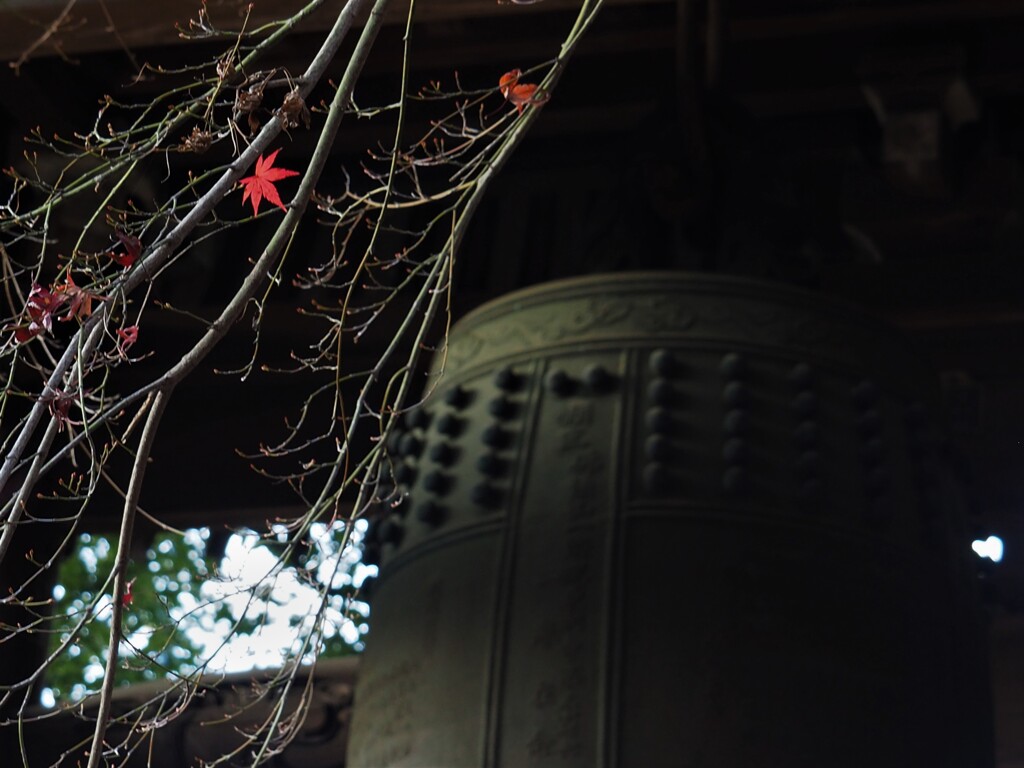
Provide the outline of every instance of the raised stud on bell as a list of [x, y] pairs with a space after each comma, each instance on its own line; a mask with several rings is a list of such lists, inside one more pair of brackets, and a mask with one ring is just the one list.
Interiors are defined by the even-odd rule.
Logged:
[[438, 495], [442, 495], [446, 493], [450, 486], [450, 478], [443, 473], [435, 470], [425, 475], [422, 482], [424, 489], [431, 493]]
[[432, 461], [443, 466], [450, 466], [453, 462], [456, 455], [456, 451], [450, 444], [441, 442], [434, 445], [430, 448], [429, 456]]
[[723, 420], [723, 429], [728, 435], [743, 436], [749, 432], [750, 422], [749, 414], [745, 411], [740, 409], [735, 409], [728, 412]]
[[724, 355], [720, 363], [720, 370], [723, 375], [730, 379], [739, 379], [744, 377], [747, 372], [747, 360], [741, 355], [735, 352]]
[[547, 390], [559, 397], [564, 397], [572, 394], [575, 388], [575, 383], [569, 375], [565, 371], [559, 370], [552, 370], [547, 373], [544, 380], [545, 386]]
[[503, 396], [499, 396], [492, 399], [488, 404], [488, 411], [495, 417], [501, 419], [509, 419], [515, 414], [516, 406], [511, 400]]
[[505, 469], [505, 462], [499, 457], [492, 453], [487, 453], [478, 457], [476, 464], [478, 471], [483, 474], [493, 477], [503, 474]]
[[509, 444], [511, 437], [510, 433], [499, 425], [491, 424], [483, 431], [481, 439], [484, 444], [496, 449], [505, 447]]
[[812, 368], [808, 363], [800, 362], [793, 366], [788, 375], [790, 382], [795, 386], [802, 389], [809, 387], [813, 382], [814, 377]]
[[440, 524], [444, 516], [444, 508], [432, 500], [428, 500], [419, 504], [415, 509], [414, 513], [417, 519], [427, 525], [434, 526]]
[[643, 469], [642, 476], [643, 486], [646, 493], [651, 494], [660, 494], [667, 490], [669, 478], [669, 472], [665, 465], [659, 462], [650, 462]]
[[472, 487], [470, 494], [471, 501], [478, 506], [489, 508], [496, 506], [500, 498], [498, 490], [493, 486], [487, 483], [480, 483]]
[[611, 389], [614, 383], [614, 377], [604, 366], [597, 364], [587, 366], [583, 373], [583, 378], [590, 390], [594, 392], [605, 392]]
[[738, 495], [746, 492], [749, 484], [747, 474], [745, 470], [739, 467], [729, 467], [723, 475], [723, 487], [726, 492], [733, 495]]
[[817, 413], [819, 404], [817, 395], [812, 392], [806, 391], [798, 394], [792, 401], [791, 406], [794, 412], [800, 416], [805, 418], [813, 416]]
[[672, 457], [673, 452], [671, 440], [665, 436], [660, 434], [655, 434], [647, 437], [644, 444], [644, 451], [647, 458], [654, 461], [665, 461]]
[[403, 435], [399, 443], [399, 453], [404, 457], [418, 457], [422, 450], [423, 444], [421, 440], [414, 435], [408, 433]]
[[378, 539], [383, 543], [390, 544], [396, 547], [400, 545], [404, 537], [404, 526], [399, 518], [395, 515], [391, 515], [380, 523]]
[[794, 437], [797, 444], [801, 447], [807, 448], [817, 445], [820, 435], [820, 430], [818, 424], [813, 421], [807, 420], [800, 423], [794, 431]]
[[654, 378], [648, 385], [646, 392], [648, 402], [657, 405], [666, 406], [671, 404], [675, 398], [675, 392], [671, 381], [665, 378]]
[[648, 360], [648, 366], [651, 373], [657, 376], [666, 377], [672, 377], [678, 370], [678, 362], [675, 357], [669, 350], [663, 349], [656, 349], [650, 353]]
[[728, 439], [724, 444], [722, 453], [723, 457], [728, 464], [738, 466], [745, 465], [749, 458], [750, 452], [748, 440], [738, 437]]
[[416, 475], [416, 470], [412, 465], [405, 463], [401, 463], [394, 468], [394, 480], [400, 485], [410, 485], [415, 481]]
[[463, 420], [452, 414], [445, 414], [437, 421], [437, 431], [449, 437], [455, 437], [461, 432], [463, 425]]
[[494, 376], [494, 384], [500, 389], [509, 392], [517, 390], [521, 384], [521, 377], [511, 367], [504, 367], [496, 372]]
[[671, 432], [673, 427], [673, 421], [671, 413], [668, 409], [661, 407], [653, 407], [646, 410], [645, 418], [646, 424], [650, 431], [663, 434]]
[[739, 408], [749, 405], [750, 396], [749, 389], [744, 383], [737, 381], [732, 381], [723, 388], [723, 400], [729, 407]]
[[460, 385], [455, 385], [448, 390], [444, 396], [445, 403], [454, 408], [461, 409], [465, 407], [469, 401], [469, 393], [465, 388]]
[[423, 429], [429, 424], [429, 415], [424, 408], [418, 407], [406, 412], [404, 416], [404, 422], [407, 429], [414, 429], [418, 428]]

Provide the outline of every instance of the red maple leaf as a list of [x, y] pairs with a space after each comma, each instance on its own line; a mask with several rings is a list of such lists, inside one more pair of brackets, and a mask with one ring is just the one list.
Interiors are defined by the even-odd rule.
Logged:
[[26, 326], [18, 326], [13, 328], [15, 342], [19, 344], [24, 343], [30, 340], [44, 331], [43, 326], [33, 322]]
[[521, 70], [517, 68], [509, 71], [502, 75], [499, 81], [499, 90], [505, 98], [508, 98], [511, 91], [512, 87], [516, 85], [521, 74]]
[[141, 254], [142, 247], [140, 239], [133, 235], [121, 232], [116, 230], [115, 234], [126, 250], [124, 254], [116, 254], [112, 251], [108, 254], [110, 258], [123, 267], [128, 268], [132, 266]]
[[124, 592], [121, 599], [122, 605], [126, 610], [132, 605], [134, 597], [133, 598], [132, 588], [136, 579], [134, 578], [127, 582]]
[[77, 403], [77, 399], [74, 394], [70, 394], [59, 388], [54, 388], [53, 391], [43, 396], [40, 400], [47, 404], [50, 413], [57, 423], [59, 432], [63, 432], [67, 424], [80, 425], [80, 423], [69, 419], [71, 407]]
[[52, 318], [55, 313], [68, 298], [57, 291], [53, 291], [38, 284], [33, 284], [26, 305], [26, 310], [32, 321], [41, 325], [48, 331], [52, 330]]
[[38, 284], [33, 284], [26, 302], [26, 307], [25, 311], [29, 320], [28, 324], [13, 328], [14, 336], [16, 343], [23, 343], [46, 331], [52, 331], [52, 323], [54, 315], [65, 302], [69, 298], [58, 290], [51, 290]]
[[273, 163], [280, 150], [278, 149], [265, 158], [261, 155], [257, 161], [253, 175], [239, 180], [244, 188], [242, 204], [251, 198], [254, 215], [257, 215], [260, 202], [265, 198], [270, 202], [283, 210], [287, 210], [280, 197], [274, 183], [288, 177], [298, 175], [298, 172], [282, 168], [274, 168]]
[[512, 104], [516, 106], [519, 113], [521, 114], [525, 106], [544, 104], [549, 98], [549, 94], [535, 84], [519, 83], [522, 72], [518, 69], [513, 69], [501, 76], [499, 80], [499, 89], [503, 96]]
[[126, 357], [127, 350], [137, 341], [138, 337], [139, 329], [137, 325], [133, 325], [122, 329], [117, 329], [116, 333], [119, 338], [117, 345], [118, 351], [121, 357]]
[[82, 319], [92, 314], [92, 303], [94, 299], [101, 300], [106, 298], [76, 285], [73, 280], [70, 271], [66, 278], [65, 284], [55, 288], [54, 293], [60, 293], [69, 300], [69, 307], [65, 316], [60, 319], [63, 321], [69, 321], [74, 318]]

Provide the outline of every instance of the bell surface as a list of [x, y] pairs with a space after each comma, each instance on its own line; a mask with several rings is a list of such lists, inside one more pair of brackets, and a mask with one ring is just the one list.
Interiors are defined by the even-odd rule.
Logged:
[[432, 768], [668, 768], [990, 766], [992, 748], [983, 637], [959, 489], [944, 465], [935, 377], [894, 329], [854, 308], [815, 294], [757, 281], [680, 273], [623, 273], [556, 282], [512, 294], [470, 313], [452, 329], [447, 350], [438, 356], [424, 413], [406, 433], [416, 448], [394, 458], [410, 479], [403, 531], [380, 543], [381, 572], [372, 597], [371, 630], [356, 689], [348, 762], [353, 768], [424, 766]]

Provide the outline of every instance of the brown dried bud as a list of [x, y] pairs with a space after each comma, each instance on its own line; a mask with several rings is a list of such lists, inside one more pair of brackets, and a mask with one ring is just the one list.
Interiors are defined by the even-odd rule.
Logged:
[[191, 135], [182, 140], [180, 147], [181, 151], [192, 152], [199, 154], [206, 152], [212, 144], [212, 135], [209, 131], [203, 130], [196, 126], [192, 130]]
[[280, 116], [286, 127], [291, 128], [297, 127], [301, 119], [307, 129], [310, 127], [310, 113], [303, 99], [299, 93], [297, 86], [287, 93], [277, 114]]
[[226, 81], [230, 81], [235, 75], [237, 71], [232, 60], [227, 55], [225, 57], [219, 60], [216, 67], [217, 74], [220, 79]]
[[262, 102], [265, 83], [255, 83], [246, 89], [237, 89], [234, 109], [236, 117], [242, 115], [246, 115], [250, 114], [260, 106]]

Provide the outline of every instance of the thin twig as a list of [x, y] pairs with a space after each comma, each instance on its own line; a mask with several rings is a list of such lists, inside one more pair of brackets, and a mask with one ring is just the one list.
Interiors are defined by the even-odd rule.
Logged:
[[46, 28], [44, 32], [29, 45], [15, 61], [9, 62], [9, 66], [14, 69], [16, 75], [20, 75], [20, 69], [37, 49], [54, 37], [66, 21], [77, 0], [69, 0], [59, 15]]
[[116, 678], [122, 630], [122, 621], [126, 583], [125, 572], [129, 556], [136, 511], [141, 492], [145, 472], [160, 420], [165, 410], [172, 388], [159, 391], [149, 412], [140, 440], [123, 509], [121, 526], [113, 568], [114, 580], [114, 590], [108, 650], [97, 718], [87, 768], [98, 768], [102, 758], [104, 738], [110, 718], [113, 690]]

